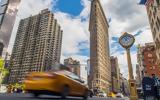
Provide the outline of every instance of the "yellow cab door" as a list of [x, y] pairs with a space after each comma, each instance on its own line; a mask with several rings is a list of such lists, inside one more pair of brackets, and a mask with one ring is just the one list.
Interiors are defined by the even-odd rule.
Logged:
[[75, 79], [76, 85], [76, 89], [77, 95], [84, 95], [85, 93], [85, 86], [83, 82], [79, 79], [77, 79], [76, 81]]
[[84, 91], [84, 85], [83, 85], [77, 80], [80, 80], [79, 77], [74, 74], [70, 72], [69, 74], [67, 73], [69, 75], [67, 75], [71, 80], [71, 84], [70, 88], [71, 90], [71, 94], [76, 95], [81, 95], [85, 93], [81, 93]]
[[79, 92], [80, 86], [80, 84], [73, 79], [72, 80], [72, 84], [71, 88], [72, 86], [72, 91], [74, 95], [79, 95], [80, 94]]

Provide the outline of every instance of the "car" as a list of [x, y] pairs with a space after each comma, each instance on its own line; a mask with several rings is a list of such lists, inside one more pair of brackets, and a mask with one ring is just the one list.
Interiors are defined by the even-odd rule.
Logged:
[[0, 93], [6, 93], [7, 91], [7, 85], [3, 84], [1, 84], [0, 87]]
[[123, 98], [124, 97], [122, 93], [117, 93], [116, 96], [118, 98]]
[[116, 94], [114, 92], [110, 92], [109, 94], [108, 92], [108, 97], [115, 98], [116, 98]]
[[24, 81], [24, 89], [27, 93], [31, 93], [35, 96], [33, 97], [37, 97], [42, 94], [56, 95], [60, 95], [62, 99], [63, 98], [67, 98], [67, 96], [72, 96], [83, 97], [84, 100], [86, 100], [88, 97], [89, 90], [81, 79], [73, 73], [72, 73], [68, 71], [63, 70], [61, 71], [40, 72], [33, 72], [26, 76], [26, 79]]
[[105, 92], [100, 91], [98, 94], [99, 97], [106, 97], [107, 96]]

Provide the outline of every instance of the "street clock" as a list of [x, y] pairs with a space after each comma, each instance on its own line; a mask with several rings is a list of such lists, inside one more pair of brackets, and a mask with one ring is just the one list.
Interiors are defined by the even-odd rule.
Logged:
[[134, 36], [130, 34], [129, 34], [126, 32], [120, 37], [119, 42], [122, 46], [123, 47], [127, 49], [129, 48], [134, 44], [135, 40]]
[[119, 39], [119, 43], [122, 44], [120, 45], [126, 49], [127, 56], [128, 68], [129, 78], [128, 82], [129, 80], [130, 95], [130, 100], [138, 100], [138, 97], [136, 89], [136, 81], [134, 79], [133, 71], [131, 59], [130, 50], [131, 46], [134, 44], [135, 40], [134, 36], [130, 34], [129, 35], [126, 31]]

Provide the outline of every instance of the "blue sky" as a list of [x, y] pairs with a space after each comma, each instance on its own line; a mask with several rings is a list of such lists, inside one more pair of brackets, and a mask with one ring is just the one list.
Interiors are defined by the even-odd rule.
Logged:
[[84, 7], [82, 6], [84, 5], [82, 5], [80, 0], [58, 0], [56, 6], [54, 7], [55, 9], [60, 11], [63, 12], [70, 14], [73, 16], [78, 16], [81, 12]]

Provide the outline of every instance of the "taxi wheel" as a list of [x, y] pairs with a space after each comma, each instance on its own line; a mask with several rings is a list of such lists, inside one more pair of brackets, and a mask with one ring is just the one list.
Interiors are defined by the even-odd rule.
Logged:
[[84, 100], [87, 100], [88, 98], [89, 91], [87, 90], [86, 89], [83, 97]]
[[33, 95], [36, 99], [39, 95], [38, 93], [33, 93]]
[[69, 94], [69, 87], [67, 86], [66, 85], [63, 89], [61, 96], [62, 99], [65, 99]]

